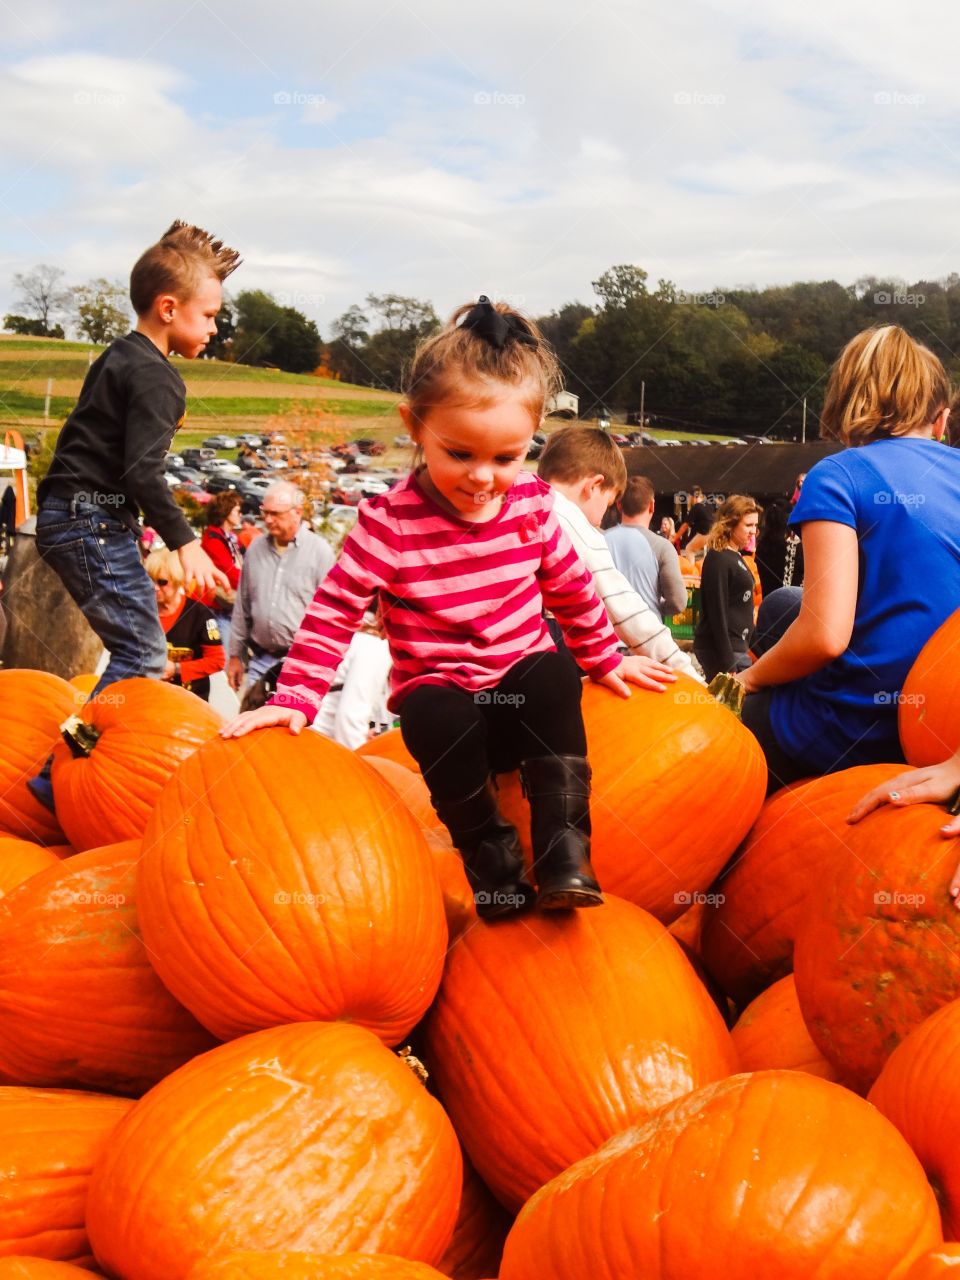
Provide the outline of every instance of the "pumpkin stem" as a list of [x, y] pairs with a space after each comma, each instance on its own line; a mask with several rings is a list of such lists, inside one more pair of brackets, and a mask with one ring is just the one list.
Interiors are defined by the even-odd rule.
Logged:
[[429, 1078], [429, 1074], [423, 1062], [413, 1054], [411, 1045], [407, 1045], [397, 1051], [398, 1056], [411, 1070], [419, 1080], [422, 1085], [426, 1088]]
[[99, 731], [93, 726], [85, 722], [78, 715], [72, 715], [60, 727], [61, 735], [75, 758], [88, 757], [92, 752], [100, 736]]
[[745, 691], [742, 683], [728, 673], [718, 673], [709, 684], [707, 690], [719, 704], [725, 707], [739, 718], [741, 717]]

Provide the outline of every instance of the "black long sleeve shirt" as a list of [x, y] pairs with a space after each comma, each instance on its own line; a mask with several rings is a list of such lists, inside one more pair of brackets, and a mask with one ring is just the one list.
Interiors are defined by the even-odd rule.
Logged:
[[754, 577], [739, 553], [731, 549], [721, 551], [709, 550], [704, 559], [701, 572], [701, 618], [694, 637], [694, 649], [709, 679], [719, 671], [731, 671], [736, 655], [747, 652], [754, 628], [753, 595]]
[[111, 344], [88, 370], [77, 404], [62, 427], [48, 473], [38, 489], [38, 506], [49, 496], [72, 498], [79, 495], [112, 511], [136, 530], [140, 512], [173, 551], [195, 538], [164, 478], [164, 458], [185, 412], [186, 392], [182, 377], [148, 337], [134, 330]]

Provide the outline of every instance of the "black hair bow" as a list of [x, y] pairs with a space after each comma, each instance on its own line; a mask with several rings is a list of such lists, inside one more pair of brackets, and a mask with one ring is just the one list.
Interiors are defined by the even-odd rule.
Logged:
[[501, 313], [495, 308], [486, 295], [481, 295], [477, 303], [465, 317], [462, 323], [463, 327], [474, 331], [496, 349], [501, 350], [512, 340], [531, 346], [537, 346], [536, 339], [515, 315]]

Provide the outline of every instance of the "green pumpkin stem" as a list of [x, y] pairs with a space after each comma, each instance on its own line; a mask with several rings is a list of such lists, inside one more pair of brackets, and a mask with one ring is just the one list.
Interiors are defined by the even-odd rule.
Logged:
[[73, 715], [66, 720], [60, 727], [61, 735], [75, 758], [89, 757], [100, 737], [100, 732], [93, 726], [82, 720], [79, 716]]

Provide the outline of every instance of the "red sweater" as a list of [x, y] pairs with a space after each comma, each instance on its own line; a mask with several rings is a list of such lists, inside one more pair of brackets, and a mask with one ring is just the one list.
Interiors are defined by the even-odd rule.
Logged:
[[376, 590], [392, 659], [390, 709], [395, 710], [409, 693], [421, 684], [452, 684], [471, 692], [494, 688], [513, 665], [527, 654], [555, 649], [543, 616], [544, 604], [554, 614], [579, 665], [597, 678], [619, 666], [618, 641], [589, 574], [555, 517], [551, 487], [525, 471], [516, 479], [495, 519], [473, 523], [449, 514], [424, 493], [413, 475], [383, 496], [359, 504], [357, 524], [345, 542], [339, 560], [324, 579], [306, 613], [284, 666], [273, 702], [302, 711], [311, 722]]

